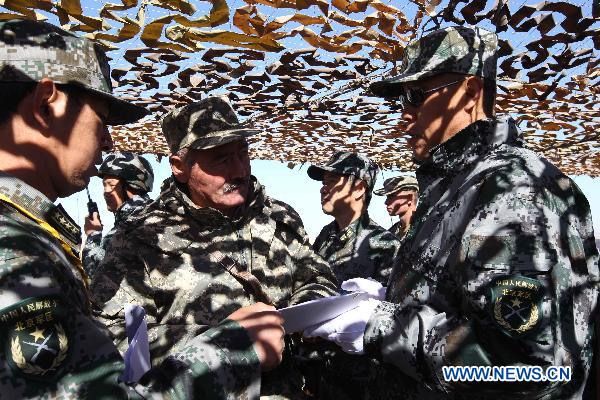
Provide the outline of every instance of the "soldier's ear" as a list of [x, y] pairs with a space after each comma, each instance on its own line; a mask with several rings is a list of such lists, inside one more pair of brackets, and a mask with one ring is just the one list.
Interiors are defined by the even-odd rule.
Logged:
[[63, 117], [66, 112], [67, 100], [66, 95], [60, 93], [55, 83], [47, 78], [43, 78], [36, 86], [32, 94], [31, 105], [31, 116], [39, 127], [41, 132], [49, 136], [53, 131], [53, 126], [57, 118]]
[[355, 199], [357, 200], [365, 196], [366, 192], [366, 186], [364, 181], [360, 179], [356, 179], [355, 182], [353, 190], [353, 194]]
[[469, 76], [466, 80], [465, 85], [465, 92], [466, 98], [465, 111], [470, 114], [479, 107], [481, 107], [481, 103], [483, 98], [483, 82], [481, 78], [473, 76]]
[[185, 159], [176, 154], [172, 154], [169, 158], [169, 163], [170, 161], [171, 168], [173, 175], [177, 181], [184, 184], [188, 182], [190, 174], [190, 167]]

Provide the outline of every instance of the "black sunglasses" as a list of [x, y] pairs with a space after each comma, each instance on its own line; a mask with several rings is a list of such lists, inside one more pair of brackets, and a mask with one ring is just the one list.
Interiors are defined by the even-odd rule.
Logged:
[[424, 90], [420, 88], [416, 88], [402, 89], [396, 97], [390, 98], [395, 104], [398, 107], [402, 109], [407, 103], [416, 108], [420, 107], [422, 105], [429, 94], [440, 89], [462, 82], [465, 79], [460, 79], [428, 90]]

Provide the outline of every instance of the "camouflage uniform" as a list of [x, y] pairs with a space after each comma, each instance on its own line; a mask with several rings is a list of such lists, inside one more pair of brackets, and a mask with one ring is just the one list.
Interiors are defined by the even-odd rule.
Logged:
[[146, 387], [139, 385], [133, 389], [117, 381], [124, 367], [121, 356], [109, 337], [109, 331], [91, 315], [81, 271], [76, 268], [76, 261], [62, 249], [61, 241], [69, 245], [72, 253], [78, 246], [79, 229], [60, 206], [55, 206], [41, 193], [17, 179], [0, 173], [0, 194], [24, 208], [36, 218], [43, 220], [59, 233], [58, 239], [6, 201], [0, 201], [0, 336], [2, 343], [0, 350], [0, 393], [8, 398], [98, 398], [104, 396], [115, 398], [139, 397], [162, 398], [233, 398], [242, 393], [250, 397], [258, 397], [259, 377], [259, 361], [245, 330], [232, 321], [226, 321], [188, 342], [186, 347], [168, 357], [163, 364], [155, 363]]
[[[400, 243], [394, 236], [371, 219], [366, 210], [359, 218], [340, 231], [336, 221], [332, 221], [321, 230], [313, 245], [313, 249], [329, 263], [339, 283], [348, 279], [360, 277], [375, 279], [386, 287]], [[305, 368], [310, 379], [319, 379], [318, 388], [314, 389], [318, 398], [329, 399], [362, 399], [366, 396], [367, 382], [371, 371], [376, 364], [367, 357], [358, 357], [342, 353], [337, 346], [326, 343], [315, 345], [307, 344], [303, 346], [302, 354], [310, 360]], [[354, 153], [338, 152], [332, 156], [326, 165], [309, 167], [308, 172], [313, 179], [322, 180], [324, 171], [353, 176], [364, 181], [367, 187], [367, 197], [370, 198], [376, 179], [378, 168], [368, 158]]]
[[[581, 398], [589, 373], [592, 356], [593, 323], [598, 293], [598, 252], [595, 245], [589, 204], [575, 183], [546, 160], [522, 147], [523, 139], [511, 118], [504, 117], [477, 121], [432, 150], [416, 171], [422, 194], [408, 236], [402, 247], [388, 286], [387, 297], [370, 318], [364, 336], [365, 352], [386, 364], [372, 386], [372, 398], [512, 398]], [[451, 383], [443, 380], [442, 367], [454, 365], [500, 366], [505, 365], [571, 366], [571, 382], [499, 382], [491, 383], [471, 382]], [[447, 49], [445, 39], [456, 44], [453, 51], [458, 52], [465, 41], [478, 44], [480, 30], [449, 28], [426, 38], [442, 49]], [[475, 65], [484, 52], [468, 50]], [[427, 42], [421, 42], [422, 55], [429, 52]], [[482, 73], [465, 72], [486, 77]]]
[[[231, 218], [210, 207], [202, 208], [193, 203], [187, 193], [187, 188], [172, 177], [164, 182], [159, 197], [145, 208], [142, 214], [117, 230], [107, 248], [107, 255], [92, 286], [95, 297], [104, 307], [102, 318], [110, 328], [118, 345], [122, 350], [126, 345], [123, 306], [127, 301], [141, 305], [147, 310], [150, 350], [155, 359], [161, 359], [171, 351], [180, 349], [194, 336], [241, 307], [261, 301], [243, 280], [231, 273], [236, 268], [249, 272], [258, 280], [275, 307], [280, 308], [336, 293], [336, 281], [328, 265], [312, 251], [300, 217], [290, 206], [267, 196], [262, 186], [252, 176], [246, 204], [240, 207]], [[199, 120], [207, 119], [197, 127], [206, 127], [213, 123], [227, 124], [235, 116], [229, 105], [210, 97], [191, 114]], [[283, 364], [263, 377], [262, 394], [277, 394], [279, 389], [271, 384], [290, 384], [281, 377], [286, 373], [287, 360], [284, 356]], [[195, 140], [206, 138], [210, 144], [223, 145], [223, 137], [239, 130], [236, 126], [221, 130], [223, 136], [206, 132]], [[180, 119], [184, 112], [176, 109], [171, 115], [178, 115], [162, 125], [176, 124], [185, 130], [194, 123], [182, 123]], [[178, 149], [172, 136], [167, 136], [175, 153]], [[179, 132], [178, 128], [171, 127], [168, 131], [171, 135]], [[278, 382], [269, 377], [281, 375]]]
[[[157, 364], [144, 378], [146, 386], [129, 387], [117, 381], [124, 368], [123, 360], [109, 337], [108, 330], [91, 315], [86, 279], [81, 262], [75, 255], [80, 239], [80, 229], [60, 206], [56, 206], [39, 191], [13, 176], [0, 172], [0, 392], [2, 398], [146, 398], [157, 399], [258, 397], [259, 375], [259, 361], [246, 330], [233, 321], [225, 321], [189, 342], [187, 347], [167, 358], [162, 365]], [[111, 107], [106, 123], [113, 124], [132, 122], [147, 114], [147, 110], [112, 96], [107, 58], [100, 47], [50, 24], [33, 21], [5, 21], [0, 23], [0, 83], [34, 83], [47, 76], [57, 83], [74, 85], [105, 99]]]
[[386, 285], [399, 245], [398, 240], [383, 228], [370, 219], [366, 210], [375, 184], [378, 171], [378, 167], [367, 157], [354, 153], [346, 152], [336, 152], [326, 164], [321, 166], [313, 165], [308, 168], [307, 173], [313, 179], [322, 181], [325, 172], [331, 172], [342, 175], [348, 175], [365, 182], [366, 190], [365, 212], [357, 219], [344, 229], [340, 231], [335, 221], [325, 226], [314, 242], [313, 249], [328, 261], [340, 283], [348, 279], [359, 277], [366, 278], [372, 278]]
[[[394, 195], [402, 191], [413, 191], [417, 193], [419, 189], [417, 180], [413, 177], [409, 176], [397, 176], [389, 178], [384, 181], [383, 188], [374, 191], [374, 194], [380, 196], [387, 196]], [[398, 221], [391, 226], [388, 231], [395, 235], [401, 242], [404, 239], [409, 228], [409, 226], [405, 227], [402, 223], [402, 221]]]
[[136, 195], [124, 202], [120, 208], [114, 214], [114, 226], [103, 238], [102, 231], [94, 231], [87, 236], [82, 252], [82, 261], [87, 274], [93, 278], [97, 270], [105, 255], [105, 247], [113, 235], [118, 225], [126, 223], [131, 216], [140, 211], [145, 205], [151, 201], [150, 197], [146, 194], [142, 195]]
[[[392, 393], [411, 395], [429, 386], [438, 398], [445, 392], [476, 397], [525, 398], [544, 395], [549, 398], [580, 398], [591, 365], [592, 326], [588, 322], [596, 307], [598, 275], [598, 257], [588, 202], [575, 184], [552, 165], [532, 152], [521, 148], [522, 141], [512, 120], [504, 119], [477, 121], [433, 151], [432, 156], [416, 171], [423, 190], [408, 238], [404, 243], [388, 288], [387, 303], [383, 303], [371, 318], [364, 339], [367, 352], [400, 369], [381, 374], [387, 385], [373, 385], [383, 390], [377, 398], [387, 398]], [[505, 383], [494, 386], [465, 382], [461, 385], [452, 385], [442, 379], [442, 365], [512, 365], [571, 366], [573, 373], [572, 381], [566, 385]], [[522, 316], [509, 312], [518, 302], [523, 304]]]
[[366, 211], [359, 218], [340, 232], [335, 221], [325, 226], [317, 237], [312, 248], [329, 263], [339, 283], [349, 279], [358, 277], [375, 279], [385, 286], [387, 282], [400, 246], [398, 239], [371, 219]]
[[407, 232], [407, 230], [405, 231], [404, 227], [400, 220], [398, 221], [388, 228], [388, 231], [398, 238], [401, 242], [405, 237]]
[[136, 193], [133, 197], [126, 200], [114, 214], [114, 223], [113, 227], [103, 239], [102, 231], [95, 231], [88, 235], [84, 246], [82, 250], [82, 258], [84, 267], [88, 275], [92, 279], [99, 265], [104, 258], [104, 248], [114, 233], [116, 226], [123, 223], [135, 213], [142, 209], [144, 205], [150, 201], [147, 192], [151, 191], [154, 177], [153, 171], [148, 161], [140, 156], [130, 153], [121, 153], [108, 155], [100, 167], [98, 175], [101, 177], [108, 175], [116, 177], [122, 180], [125, 187], [126, 188]]

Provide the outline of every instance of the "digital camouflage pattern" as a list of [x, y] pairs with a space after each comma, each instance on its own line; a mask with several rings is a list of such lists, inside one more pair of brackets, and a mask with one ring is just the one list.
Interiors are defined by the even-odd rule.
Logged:
[[200, 149], [207, 149], [216, 147], [256, 134], [259, 130], [249, 129], [240, 123], [230, 103], [224, 97], [209, 97], [173, 110], [166, 114], [161, 123], [163, 133], [172, 153], [176, 153], [183, 148]]
[[[62, 209], [54, 205], [40, 192], [10, 175], [0, 173], [0, 295], [0, 394], [8, 399], [57, 398], [65, 399], [108, 398], [186, 399], [199, 398], [219, 399], [258, 398], [260, 383], [260, 363], [246, 331], [233, 321], [224, 321], [188, 342], [179, 352], [165, 358], [163, 363], [153, 362], [154, 367], [145, 378], [148, 384], [130, 387], [118, 382], [124, 366], [121, 356], [110, 339], [108, 330], [93, 317], [89, 308], [84, 284], [72, 258], [61, 248], [60, 239], [74, 250], [78, 245], [71, 238], [79, 229]], [[44, 221], [57, 231], [57, 238], [12, 204], [20, 206], [34, 217]]]
[[397, 238], [370, 218], [367, 211], [340, 232], [335, 220], [325, 226], [318, 235], [313, 245], [313, 249], [329, 263], [339, 283], [348, 279], [360, 277], [374, 279], [386, 286], [396, 257], [399, 249], [400, 243]]
[[154, 179], [154, 173], [152, 168], [150, 162], [141, 156], [131, 153], [115, 153], [107, 156], [99, 168], [98, 176], [102, 177], [108, 175], [120, 178], [124, 181], [125, 185], [134, 191], [147, 193], [152, 191]]
[[36, 82], [45, 77], [52, 79], [54, 83], [76, 85], [104, 98], [110, 103], [109, 119], [105, 122], [109, 125], [117, 125], [136, 121], [147, 114], [146, 109], [113, 96], [108, 59], [101, 47], [88, 39], [77, 37], [71, 33], [45, 22], [21, 20], [0, 21], [0, 82]]
[[102, 231], [95, 231], [87, 236], [82, 252], [82, 261], [86, 272], [91, 279], [96, 273], [98, 268], [105, 256], [105, 246], [111, 239], [119, 225], [126, 224], [129, 218], [141, 210], [145, 205], [151, 201], [150, 197], [146, 194], [142, 195], [136, 195], [124, 202], [118, 210], [114, 214], [114, 226], [103, 238]]
[[[598, 257], [588, 201], [574, 182], [546, 160], [522, 147], [523, 140], [512, 118], [501, 118], [477, 121], [434, 149], [416, 171], [422, 195], [407, 238], [403, 243], [387, 289], [387, 300], [378, 307], [368, 323], [364, 337], [366, 353], [386, 363], [371, 387], [372, 398], [480, 398], [484, 399], [531, 398], [580, 399], [587, 383], [592, 357], [593, 324], [598, 294]], [[456, 385], [442, 380], [443, 365], [508, 365], [571, 366], [572, 378], [569, 383], [465, 382]]]
[[331, 172], [342, 175], [349, 175], [362, 180], [365, 182], [369, 196], [375, 184], [379, 167], [372, 161], [366, 157], [356, 153], [339, 151], [335, 153], [327, 162], [325, 165], [311, 165], [307, 171], [309, 177], [315, 180], [322, 181], [325, 172]]
[[[335, 220], [324, 227], [314, 242], [313, 249], [329, 263], [339, 283], [352, 278], [372, 278], [386, 286], [400, 246], [398, 239], [371, 219], [366, 211], [355, 221], [340, 232]], [[305, 373], [309, 381], [315, 382], [317, 397], [323, 399], [364, 399], [369, 389], [368, 384], [377, 362], [366, 357], [345, 354], [335, 345], [328, 343], [321, 343], [314, 345], [309, 343], [303, 346], [302, 353], [306, 361]]]
[[382, 188], [374, 191], [374, 194], [380, 196], [386, 196], [391, 195], [404, 190], [410, 190], [418, 192], [419, 189], [417, 179], [411, 176], [395, 176], [397, 177], [392, 177], [385, 180]]
[[478, 27], [470, 28], [471, 27], [454, 26], [434, 31], [407, 44], [404, 50], [403, 63], [401, 67], [402, 72], [396, 76], [371, 84], [370, 89], [375, 96], [385, 97], [397, 95], [398, 85], [407, 82], [415, 81], [443, 73], [455, 73], [478, 76], [490, 80], [496, 80], [496, 71], [498, 39], [496, 34]]
[[398, 240], [403, 241], [405, 238], [409, 228], [405, 228], [402, 223], [402, 221], [398, 221], [392, 225], [388, 230], [391, 233], [395, 236]]
[[[328, 265], [312, 251], [299, 216], [290, 206], [267, 196], [262, 186], [252, 176], [246, 206], [240, 207], [235, 217], [229, 218], [215, 209], [197, 207], [172, 177], [163, 183], [162, 192], [136, 219], [118, 229], [106, 249], [106, 257], [92, 285], [94, 296], [104, 306], [102, 317], [112, 332], [120, 349], [124, 349], [127, 343], [124, 325], [124, 304], [130, 302], [143, 306], [147, 312], [150, 349], [153, 358], [160, 360], [171, 351], [180, 349], [194, 336], [241, 307], [251, 305], [257, 301], [253, 292], [245, 290], [244, 285], [226, 269], [230, 264], [219, 259], [233, 260], [240, 269], [251, 272], [258, 280], [276, 307], [280, 308], [336, 293], [337, 283]], [[282, 389], [271, 385], [292, 385], [284, 357], [284, 364], [263, 377], [262, 394], [276, 394]], [[279, 376], [270, 380], [269, 376]]]

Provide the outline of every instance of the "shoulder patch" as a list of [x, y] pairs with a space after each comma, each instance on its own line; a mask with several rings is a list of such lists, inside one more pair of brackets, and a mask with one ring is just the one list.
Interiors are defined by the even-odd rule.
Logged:
[[0, 311], [1, 341], [8, 365], [14, 373], [19, 374], [27, 379], [50, 381], [55, 380], [60, 374], [70, 351], [69, 335], [61, 322], [64, 316], [60, 301], [57, 296], [44, 296], [35, 298], [29, 298]]
[[514, 337], [520, 337], [528, 334], [535, 330], [541, 319], [541, 305], [544, 293], [544, 287], [538, 280], [518, 275], [511, 275], [497, 278], [492, 283], [490, 287], [490, 303], [492, 319], [504, 332]]

